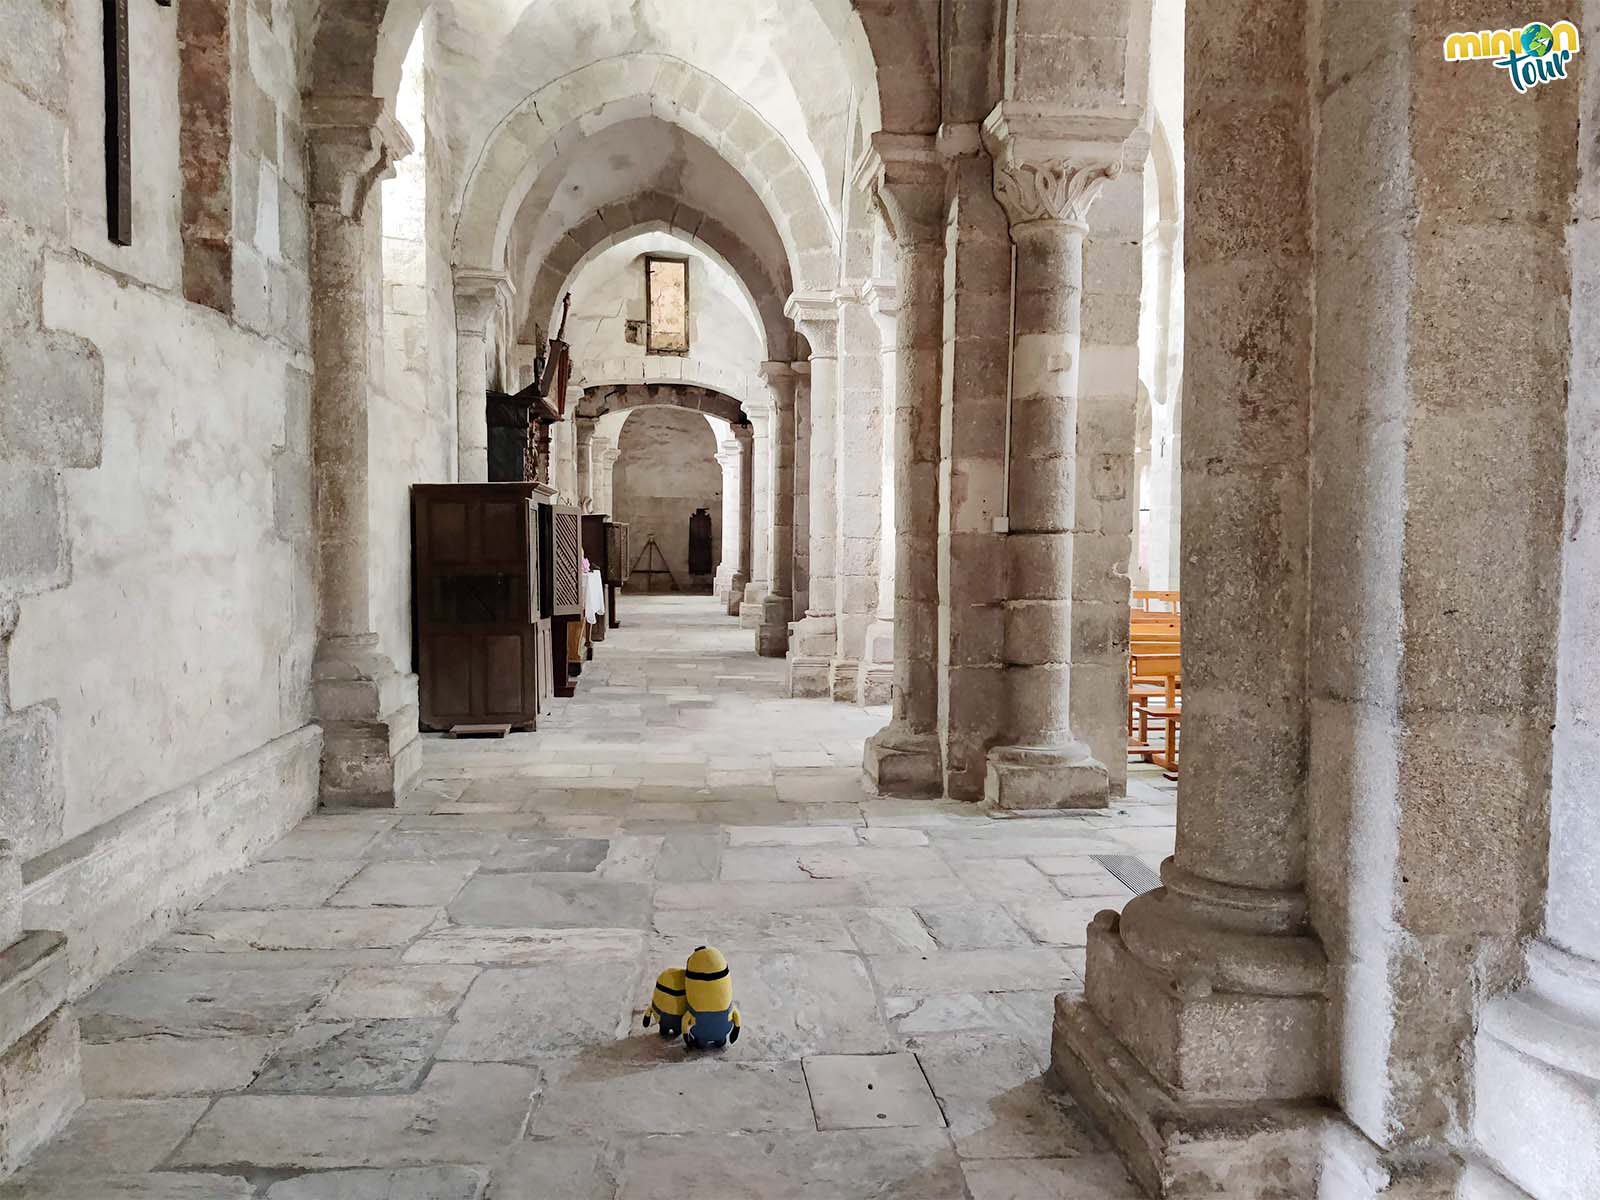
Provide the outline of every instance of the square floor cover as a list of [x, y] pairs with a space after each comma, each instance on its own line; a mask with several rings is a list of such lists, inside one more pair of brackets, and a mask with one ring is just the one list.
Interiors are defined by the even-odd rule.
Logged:
[[943, 1114], [914, 1055], [907, 1053], [863, 1056], [818, 1056], [804, 1059], [803, 1065], [820, 1131], [885, 1127], [944, 1126]]

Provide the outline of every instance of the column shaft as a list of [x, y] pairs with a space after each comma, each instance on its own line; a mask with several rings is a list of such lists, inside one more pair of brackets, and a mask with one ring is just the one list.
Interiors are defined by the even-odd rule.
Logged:
[[858, 702], [869, 706], [892, 704], [894, 649], [895, 535], [895, 429], [897, 353], [896, 342], [898, 299], [893, 281], [872, 280], [868, 286], [868, 303], [878, 328], [878, 368], [880, 372], [878, 430], [879, 471], [877, 576], [876, 601], [863, 641]]
[[986, 128], [995, 161], [996, 193], [1007, 210], [1016, 247], [1007, 556], [1008, 572], [1001, 647], [1004, 728], [1000, 744], [989, 751], [985, 795], [991, 806], [1014, 810], [1104, 807], [1108, 798], [1107, 768], [1074, 733], [1072, 722], [1073, 568], [1079, 463], [1077, 445], [1081, 371], [1083, 257], [1089, 208], [1101, 186], [1121, 171], [1121, 146], [1053, 144], [1042, 151], [1018, 140], [1001, 109]]
[[937, 648], [939, 596], [936, 552], [939, 521], [939, 422], [944, 246], [936, 237], [938, 227], [919, 230], [907, 224], [897, 228], [897, 284], [900, 302], [897, 336], [898, 371], [895, 420], [895, 513], [896, 547], [893, 710], [892, 722], [868, 742], [864, 766], [869, 777], [884, 794], [915, 796], [941, 793], [943, 784], [938, 738]]
[[594, 434], [597, 421], [593, 418], [580, 416], [575, 419], [575, 440], [576, 482], [578, 505], [584, 512], [594, 512]]
[[809, 395], [808, 448], [809, 457], [806, 535], [807, 549], [799, 552], [809, 563], [807, 603], [803, 618], [795, 623], [788, 662], [790, 696], [816, 698], [828, 696], [830, 667], [838, 646], [836, 614], [839, 499], [838, 469], [839, 419], [838, 305], [831, 296], [801, 297], [791, 297], [787, 310], [812, 349], [805, 373]]
[[752, 425], [734, 426], [734, 433], [739, 453], [737, 514], [736, 565], [730, 586], [727, 609], [729, 616], [739, 616], [742, 610], [745, 590], [751, 580], [752, 540], [754, 517], [754, 454]]
[[753, 401], [746, 405], [746, 411], [752, 423], [751, 461], [752, 465], [751, 574], [739, 614], [742, 628], [757, 630], [761, 624], [764, 599], [769, 589], [771, 550], [770, 490], [771, 486], [771, 437], [772, 417], [770, 405], [759, 405]]
[[795, 374], [788, 364], [770, 363], [762, 368], [773, 388], [774, 403], [770, 454], [771, 500], [770, 522], [771, 534], [769, 591], [763, 602], [761, 625], [757, 632], [757, 652], [766, 657], [786, 657], [788, 650], [790, 621], [792, 613], [795, 440]]
[[[1139, 1182], [1154, 1193], [1168, 1187], [1196, 1143], [1244, 1144], [1243, 1128], [1267, 1130], [1308, 1116], [1273, 1104], [1324, 1095], [1327, 962], [1310, 926], [1306, 882], [1309, 596], [1306, 567], [1312, 304], [1310, 87], [1304, 58], [1288, 54], [1266, 66], [1240, 42], [1219, 49], [1214, 32], [1238, 21], [1227, 0], [1203, 0], [1189, 11], [1187, 177], [1206, 180], [1209, 202], [1191, 211], [1188, 274], [1190, 323], [1184, 505], [1186, 516], [1182, 770], [1176, 856], [1163, 865], [1163, 887], [1098, 916], [1089, 931], [1084, 1001], [1058, 1000], [1052, 1068], [1112, 1136]], [[1306, 1136], [1285, 1157], [1277, 1185], [1288, 1194], [1315, 1194]], [[1298, 29], [1306, 10], [1295, 0], [1276, 0], [1255, 17]], [[1274, 148], [1270, 173], [1256, 154], [1239, 154], [1241, 128]], [[1218, 1193], [1255, 1195], [1218, 1183]], [[1208, 1125], [1220, 1104], [1231, 1115]]]
[[371, 546], [369, 395], [381, 354], [380, 251], [375, 210], [367, 204], [375, 185], [411, 147], [405, 133], [374, 98], [319, 98], [307, 101], [307, 126], [311, 144], [312, 234], [313, 463], [319, 560], [319, 645], [312, 675], [316, 710], [324, 732], [321, 780], [323, 802], [335, 805], [393, 806], [408, 792], [421, 766], [415, 676], [401, 674], [380, 647], [373, 625], [370, 564]]
[[740, 505], [740, 444], [736, 439], [730, 438], [720, 443], [716, 460], [722, 472], [721, 539], [722, 552], [714, 583], [714, 593], [719, 603], [726, 607], [738, 568]]
[[834, 701], [855, 703], [859, 698], [867, 629], [875, 614], [879, 584], [880, 504], [884, 434], [881, 354], [876, 320], [858, 289], [840, 301], [836, 462], [835, 615], [838, 641], [829, 673], [829, 691]]

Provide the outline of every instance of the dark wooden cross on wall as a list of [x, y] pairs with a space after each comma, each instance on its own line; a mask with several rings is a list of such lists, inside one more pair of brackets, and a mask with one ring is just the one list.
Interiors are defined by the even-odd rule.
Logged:
[[[133, 241], [129, 13], [129, 0], [102, 0], [104, 20], [105, 96], [106, 124], [106, 182], [109, 237], [116, 245], [129, 246]], [[170, 7], [173, 0], [155, 0], [161, 7]]]

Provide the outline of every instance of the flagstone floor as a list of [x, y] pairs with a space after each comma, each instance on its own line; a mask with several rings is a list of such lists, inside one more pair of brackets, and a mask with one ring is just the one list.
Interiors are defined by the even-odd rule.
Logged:
[[[757, 658], [751, 638], [705, 597], [623, 598], [624, 626], [599, 647], [575, 700], [561, 703], [538, 732], [498, 742], [428, 741], [425, 785], [406, 812], [328, 812], [314, 816], [81, 1003], [87, 1103], [69, 1129], [0, 1194], [37, 1200], [651, 1200], [672, 1197], [832, 1200], [1118, 1200], [1137, 1196], [1115, 1159], [1043, 1085], [1054, 995], [1080, 987], [1085, 926], [1098, 909], [1119, 908], [1133, 894], [1091, 856], [1125, 853], [1154, 867], [1173, 845], [1174, 787], [1145, 772], [1112, 812], [997, 823], [958, 803], [885, 801], [862, 792], [860, 753], [887, 712], [783, 697], [783, 662]], [[728, 952], [745, 1035], [725, 1051], [692, 1055], [640, 1028], [654, 975], [706, 941]]]

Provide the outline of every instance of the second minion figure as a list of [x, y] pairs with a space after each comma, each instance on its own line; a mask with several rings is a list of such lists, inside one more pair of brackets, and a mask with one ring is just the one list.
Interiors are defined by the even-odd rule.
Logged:
[[685, 971], [681, 968], [668, 968], [659, 975], [653, 993], [651, 1007], [646, 1013], [643, 1020], [644, 1027], [649, 1028], [653, 1016], [658, 1023], [660, 1036], [666, 1039], [677, 1038], [682, 1032], [685, 1009]]
[[736, 1042], [740, 1034], [740, 1014], [734, 1003], [727, 959], [719, 949], [701, 946], [690, 955], [685, 972], [686, 1006], [682, 1027], [685, 1044], [690, 1048], [720, 1048], [730, 1042]]

